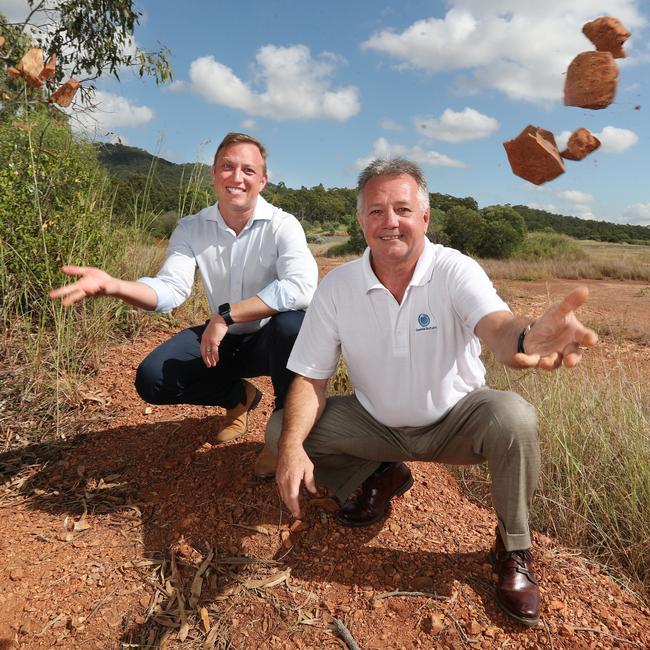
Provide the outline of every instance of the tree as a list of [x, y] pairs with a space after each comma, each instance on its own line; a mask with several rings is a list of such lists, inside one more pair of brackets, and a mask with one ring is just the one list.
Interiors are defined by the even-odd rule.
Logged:
[[[154, 52], [146, 52], [134, 45], [133, 32], [142, 14], [134, 9], [134, 0], [28, 0], [29, 12], [23, 23], [11, 24], [0, 13], [0, 31], [6, 42], [0, 58], [7, 66], [17, 67], [28, 46], [34, 46], [42, 50], [45, 60], [56, 61], [55, 69], [43, 81], [50, 90], [58, 86], [65, 76], [80, 78], [85, 99], [89, 100], [94, 89], [93, 81], [106, 73], [118, 78], [121, 68], [132, 68], [141, 76], [152, 76], [158, 84], [172, 79], [168, 48], [162, 47]], [[6, 69], [0, 78], [2, 97], [1, 112], [17, 112], [19, 108], [14, 85], [21, 80], [6, 80]]]
[[517, 248], [521, 245], [523, 238], [515, 229], [511, 224], [505, 221], [497, 220], [499, 221], [488, 221], [485, 225], [482, 238], [477, 246], [476, 251], [479, 256], [485, 258], [503, 259], [511, 257]]
[[524, 219], [518, 212], [508, 205], [496, 205], [482, 209], [480, 213], [485, 222], [483, 236], [477, 248], [477, 252], [481, 257], [494, 258], [508, 258], [523, 244], [527, 231]]
[[449, 238], [449, 245], [462, 252], [469, 254], [476, 253], [478, 247], [482, 239], [485, 227], [485, 223], [482, 217], [477, 211], [470, 208], [456, 206], [448, 210], [445, 215], [444, 224], [444, 232]]

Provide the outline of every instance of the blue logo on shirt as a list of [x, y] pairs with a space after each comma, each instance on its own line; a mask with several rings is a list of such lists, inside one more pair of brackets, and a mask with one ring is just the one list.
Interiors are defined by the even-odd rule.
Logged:
[[425, 313], [421, 313], [418, 317], [418, 323], [420, 326], [424, 328], [428, 327], [431, 321], [429, 315]]

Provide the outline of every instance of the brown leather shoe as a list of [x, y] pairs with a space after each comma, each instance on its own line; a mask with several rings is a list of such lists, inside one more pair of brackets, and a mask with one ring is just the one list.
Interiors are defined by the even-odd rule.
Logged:
[[246, 433], [247, 429], [249, 413], [256, 408], [260, 401], [262, 394], [254, 385], [247, 381], [243, 380], [244, 390], [244, 401], [233, 408], [227, 410], [223, 427], [216, 437], [218, 442], [224, 442], [232, 440]]
[[539, 620], [540, 600], [538, 583], [532, 568], [532, 556], [529, 549], [511, 551], [507, 551], [504, 546], [500, 535], [497, 530], [495, 547], [490, 556], [494, 572], [498, 578], [495, 592], [497, 604], [507, 615], [524, 625], [531, 627], [536, 626]]
[[269, 448], [265, 445], [255, 461], [253, 472], [257, 478], [266, 479], [274, 478], [276, 469], [277, 458]]
[[391, 498], [402, 495], [413, 486], [413, 476], [405, 463], [384, 463], [378, 470], [365, 480], [361, 487], [361, 493], [353, 499], [349, 500], [335, 512], [336, 519], [343, 525], [350, 527], [366, 527], [378, 521], [389, 513]]

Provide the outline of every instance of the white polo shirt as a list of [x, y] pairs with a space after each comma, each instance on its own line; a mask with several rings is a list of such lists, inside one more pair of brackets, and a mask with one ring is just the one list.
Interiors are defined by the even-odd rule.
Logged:
[[326, 379], [334, 373], [340, 354], [344, 357], [357, 398], [373, 417], [389, 427], [421, 426], [435, 422], [448, 412], [461, 398], [485, 384], [485, 369], [479, 358], [480, 342], [473, 330], [481, 317], [496, 311], [510, 311], [479, 264], [456, 250], [433, 244], [428, 239], [400, 305], [379, 281], [371, 268], [369, 247], [361, 258], [334, 269], [321, 281], [306, 316], [288, 363], [288, 369], [309, 378]]
[[[317, 265], [308, 247], [303, 229], [295, 217], [270, 204], [263, 197], [258, 196], [255, 211], [239, 235], [228, 227], [215, 204], [180, 220], [170, 239], [166, 260], [155, 278], [141, 278], [137, 280], [153, 288], [158, 298], [156, 311], [167, 312], [180, 305], [191, 294], [196, 268], [200, 274], [212, 313], [216, 312], [220, 304], [238, 302], [256, 295], [266, 304], [277, 311], [300, 310], [309, 305], [318, 280]], [[229, 327], [229, 333], [238, 334], [256, 331], [267, 323], [268, 318], [244, 323], [235, 323]]]

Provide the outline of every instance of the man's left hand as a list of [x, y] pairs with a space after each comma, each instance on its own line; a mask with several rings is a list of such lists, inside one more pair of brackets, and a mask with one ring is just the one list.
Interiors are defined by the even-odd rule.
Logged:
[[582, 324], [575, 315], [575, 311], [586, 302], [588, 295], [588, 287], [582, 286], [572, 291], [559, 303], [551, 307], [538, 319], [534, 323], [524, 340], [524, 348], [527, 354], [517, 353], [515, 359], [521, 367], [539, 367], [546, 370], [553, 370], [564, 363], [564, 367], [571, 368], [578, 364], [582, 356], [582, 348], [594, 346], [598, 339], [596, 332]]
[[228, 326], [219, 314], [214, 314], [206, 327], [201, 338], [200, 347], [201, 356], [204, 361], [205, 365], [209, 368], [216, 366], [219, 360], [219, 346], [228, 330]]

